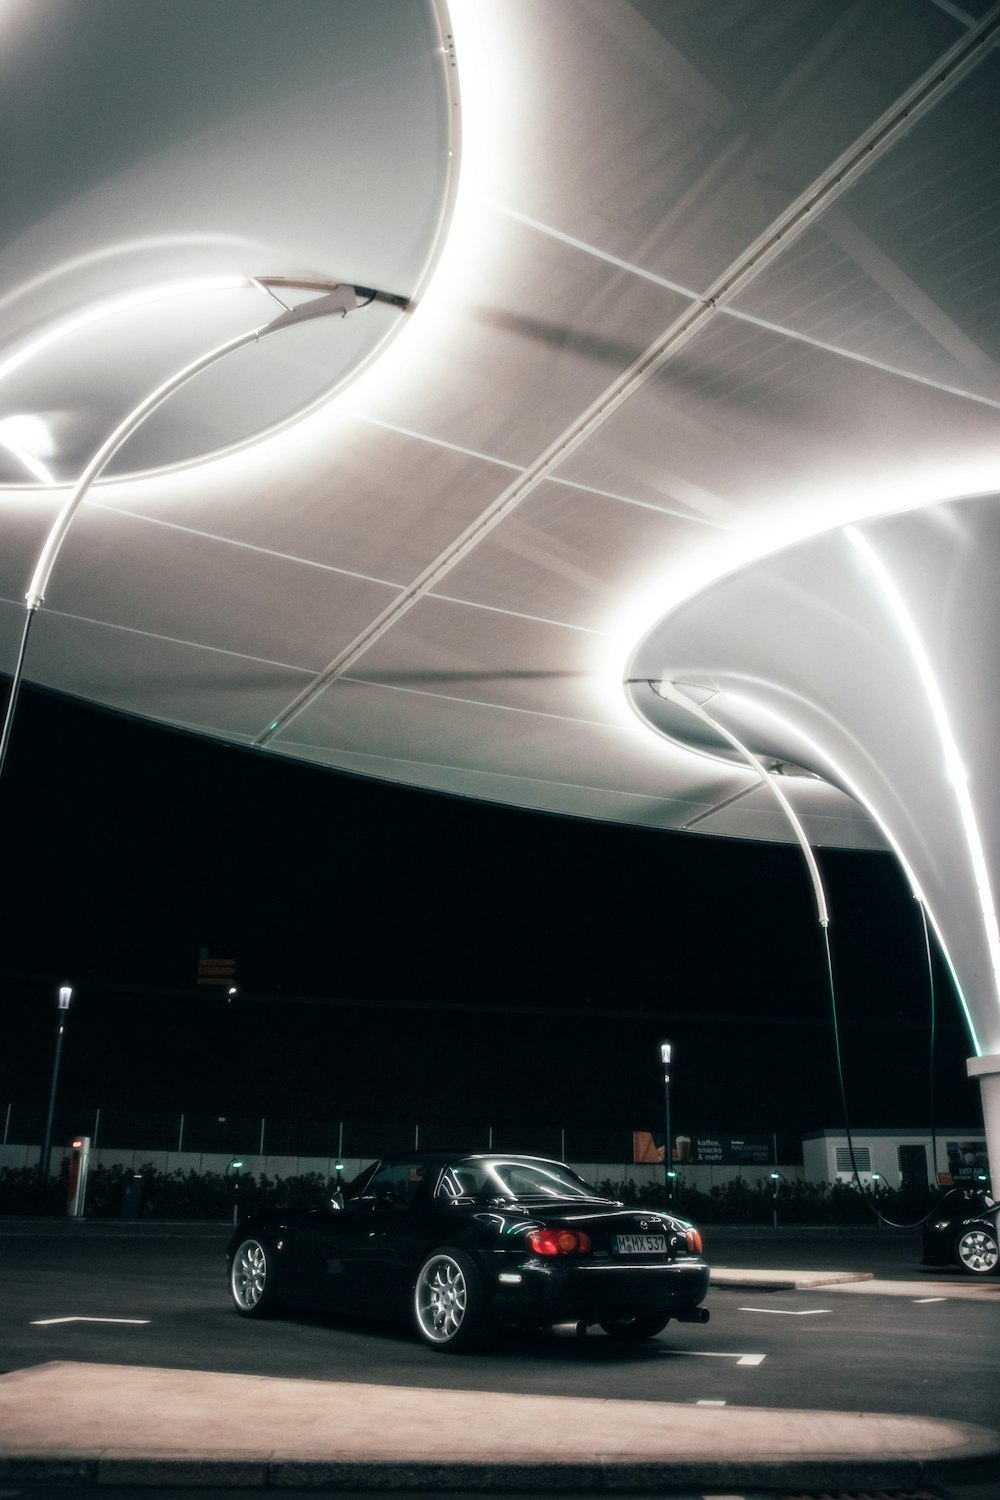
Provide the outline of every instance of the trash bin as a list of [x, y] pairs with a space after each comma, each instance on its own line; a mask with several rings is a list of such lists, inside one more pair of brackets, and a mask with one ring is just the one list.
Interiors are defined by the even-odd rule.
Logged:
[[141, 1174], [135, 1174], [131, 1177], [126, 1179], [123, 1185], [122, 1206], [122, 1218], [135, 1218], [139, 1216], [141, 1208], [142, 1178]]

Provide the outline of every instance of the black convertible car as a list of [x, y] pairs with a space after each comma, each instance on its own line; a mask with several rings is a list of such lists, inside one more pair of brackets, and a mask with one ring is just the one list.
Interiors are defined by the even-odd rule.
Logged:
[[249, 1216], [235, 1230], [227, 1251], [229, 1286], [238, 1313], [252, 1318], [270, 1315], [283, 1303], [413, 1321], [419, 1335], [434, 1349], [458, 1352], [482, 1345], [499, 1324], [538, 1328], [558, 1323], [599, 1324], [613, 1339], [641, 1340], [659, 1333], [670, 1320], [705, 1323], [709, 1269], [701, 1257], [701, 1236], [692, 1225], [664, 1211], [631, 1209], [600, 1195], [565, 1165], [555, 1161], [509, 1154], [413, 1153], [391, 1156], [371, 1165], [342, 1193], [320, 1208], [297, 1214], [273, 1210]]
[[968, 1274], [987, 1275], [1000, 1271], [1000, 1206], [987, 1192], [953, 1190], [922, 1228], [922, 1264], [929, 1266], [957, 1265]]

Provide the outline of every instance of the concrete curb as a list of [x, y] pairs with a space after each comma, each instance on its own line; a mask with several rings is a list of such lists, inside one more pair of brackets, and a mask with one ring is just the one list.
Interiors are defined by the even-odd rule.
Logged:
[[751, 1270], [720, 1267], [712, 1267], [710, 1275], [710, 1286], [780, 1290], [796, 1290], [816, 1288], [874, 1280], [874, 1272], [806, 1271], [784, 1270]]
[[803, 1490], [884, 1489], [1000, 1469], [1000, 1432], [961, 1422], [873, 1413], [734, 1407], [716, 1410], [691, 1404], [390, 1387], [164, 1369], [57, 1362], [0, 1376], [0, 1481], [10, 1484], [70, 1483], [107, 1488], [321, 1488], [358, 1491], [657, 1492], [681, 1489], [791, 1486]]
[[947, 1483], [996, 1477], [1000, 1463], [1000, 1445], [959, 1459], [905, 1460], [810, 1459], [806, 1456], [768, 1460], [720, 1461], [681, 1458], [655, 1462], [590, 1459], [571, 1462], [372, 1460], [275, 1456], [265, 1459], [130, 1455], [113, 1451], [91, 1457], [64, 1455], [0, 1458], [0, 1483], [26, 1486], [54, 1484], [113, 1489], [311, 1489], [363, 1493], [449, 1491], [535, 1493], [665, 1494], [715, 1488], [794, 1489], [811, 1492], [855, 1491], [882, 1492], [889, 1488], [918, 1489], [935, 1481]]

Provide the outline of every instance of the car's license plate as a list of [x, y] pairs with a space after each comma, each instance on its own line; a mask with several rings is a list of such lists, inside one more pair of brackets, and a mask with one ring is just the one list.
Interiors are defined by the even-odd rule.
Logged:
[[653, 1254], [666, 1252], [666, 1241], [664, 1236], [656, 1234], [624, 1234], [612, 1237], [615, 1252], [620, 1255], [635, 1254]]

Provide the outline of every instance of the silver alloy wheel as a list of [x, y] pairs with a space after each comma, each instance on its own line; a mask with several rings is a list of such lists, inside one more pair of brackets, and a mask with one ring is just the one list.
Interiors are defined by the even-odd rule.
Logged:
[[421, 1332], [431, 1343], [448, 1344], [457, 1336], [465, 1320], [468, 1306], [468, 1285], [462, 1268], [455, 1259], [443, 1252], [428, 1258], [421, 1270], [415, 1287], [415, 1313]]
[[966, 1270], [975, 1274], [989, 1274], [996, 1270], [1000, 1259], [1000, 1248], [996, 1239], [988, 1231], [980, 1229], [970, 1229], [959, 1236], [956, 1252], [959, 1263]]
[[266, 1292], [268, 1269], [267, 1259], [264, 1249], [258, 1241], [249, 1238], [240, 1245], [234, 1257], [231, 1275], [231, 1291], [237, 1306], [244, 1311], [254, 1311], [260, 1304]]

